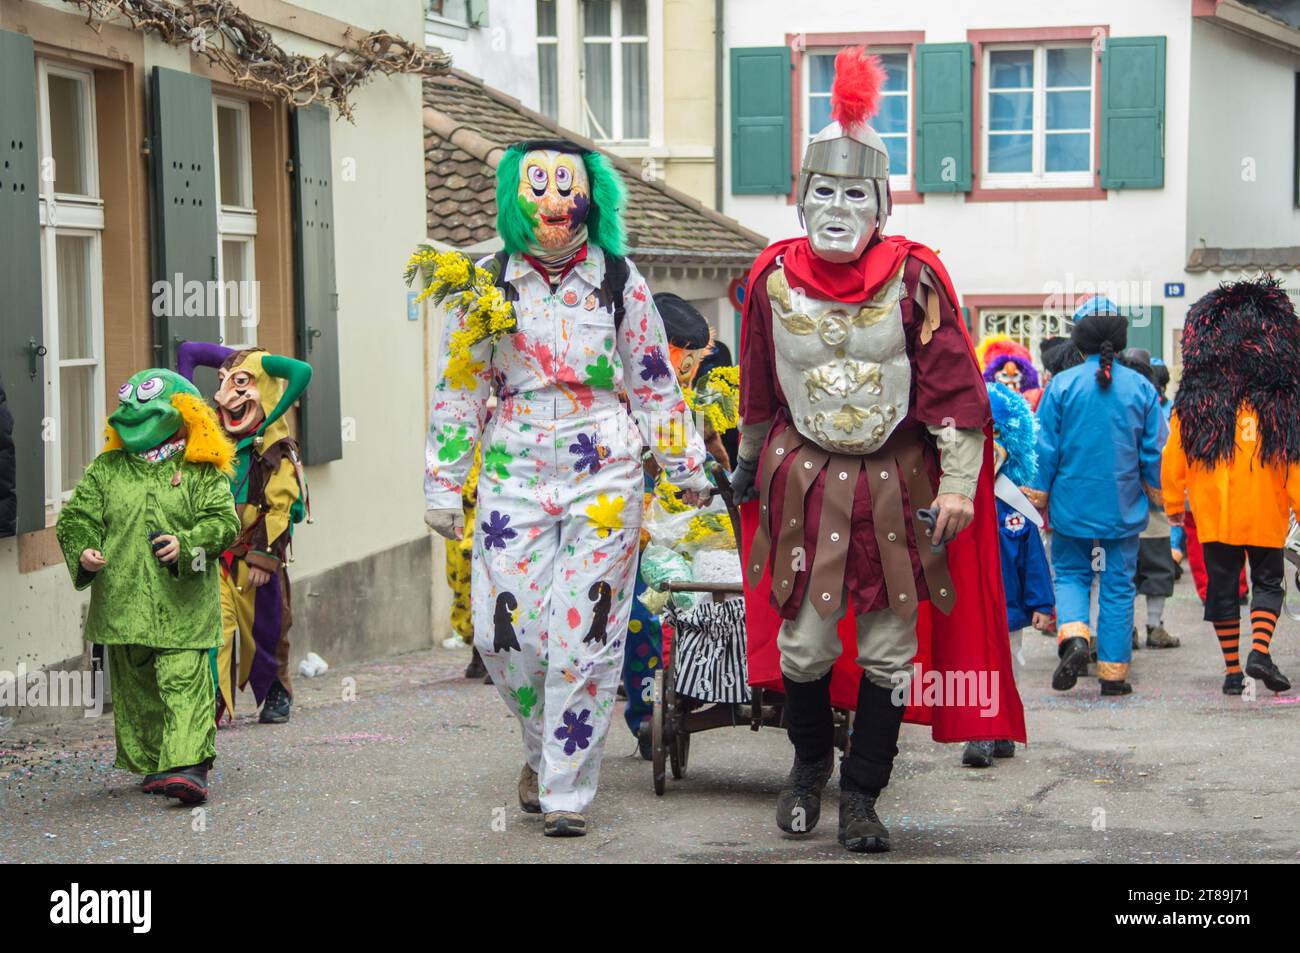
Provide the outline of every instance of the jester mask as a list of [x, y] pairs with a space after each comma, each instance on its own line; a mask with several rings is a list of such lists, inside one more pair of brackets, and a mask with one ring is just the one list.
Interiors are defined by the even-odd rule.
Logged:
[[246, 440], [260, 446], [268, 446], [290, 435], [284, 414], [301, 397], [311, 378], [311, 367], [304, 362], [256, 348], [237, 351], [212, 342], [188, 341], [179, 345], [177, 357], [179, 371], [187, 378], [192, 378], [196, 367], [204, 366], [217, 368], [218, 387], [214, 400], [222, 427], [230, 438], [243, 446]]
[[613, 254], [626, 254], [621, 211], [625, 198], [624, 184], [604, 156], [566, 140], [529, 140], [510, 146], [497, 168], [498, 228], [507, 252], [532, 255], [548, 262], [567, 260], [588, 241]]

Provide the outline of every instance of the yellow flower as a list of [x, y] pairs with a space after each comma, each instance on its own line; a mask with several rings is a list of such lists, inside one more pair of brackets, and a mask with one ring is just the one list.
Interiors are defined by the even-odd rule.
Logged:
[[663, 479], [661, 470], [661, 480], [656, 484], [655, 494], [664, 510], [671, 514], [682, 512], [690, 508], [680, 499], [680, 490], [666, 479]]
[[607, 538], [612, 531], [622, 529], [624, 525], [622, 515], [626, 500], [620, 496], [616, 496], [611, 501], [606, 494], [599, 494], [596, 503], [587, 507], [585, 513], [598, 535], [603, 538]]
[[486, 368], [483, 363], [475, 361], [468, 352], [460, 350], [453, 350], [446, 367], [444, 374], [444, 379], [451, 387], [462, 390], [472, 390], [478, 385], [478, 375]]
[[684, 395], [689, 407], [694, 411], [704, 413], [710, 424], [717, 433], [724, 433], [738, 426], [739, 396], [739, 366], [728, 366], [714, 369], [700, 381], [697, 389], [685, 388]]
[[[722, 514], [710, 513], [694, 517], [682, 541], [689, 544], [715, 541], [720, 543], [733, 540], [730, 518]], [[725, 535], [725, 540], [717, 538]]]

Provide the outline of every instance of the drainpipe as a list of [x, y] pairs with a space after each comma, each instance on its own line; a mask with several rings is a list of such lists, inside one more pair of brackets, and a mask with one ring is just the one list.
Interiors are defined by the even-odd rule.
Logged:
[[724, 41], [724, 12], [725, 0], [715, 0], [715, 147], [714, 151], [715, 177], [715, 209], [719, 212], [723, 212], [724, 188], [724, 76], [723, 72], [725, 56]]

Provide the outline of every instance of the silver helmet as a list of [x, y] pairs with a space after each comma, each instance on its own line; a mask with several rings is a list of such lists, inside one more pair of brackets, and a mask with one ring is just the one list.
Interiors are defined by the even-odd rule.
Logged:
[[807, 229], [812, 250], [820, 257], [839, 262], [855, 260], [882, 230], [892, 208], [888, 156], [883, 140], [866, 122], [875, 109], [884, 70], [877, 60], [860, 47], [843, 50], [836, 58], [836, 77], [832, 90], [832, 105], [836, 120], [818, 132], [805, 150], [798, 183], [797, 208], [801, 225]]

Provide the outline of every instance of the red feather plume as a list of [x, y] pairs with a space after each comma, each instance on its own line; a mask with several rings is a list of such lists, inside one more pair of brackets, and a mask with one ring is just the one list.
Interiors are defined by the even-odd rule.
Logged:
[[881, 90], [886, 80], [886, 72], [878, 56], [868, 54], [863, 46], [844, 48], [837, 55], [835, 61], [835, 75], [831, 92], [832, 118], [847, 130], [867, 122], [876, 114], [879, 106]]

